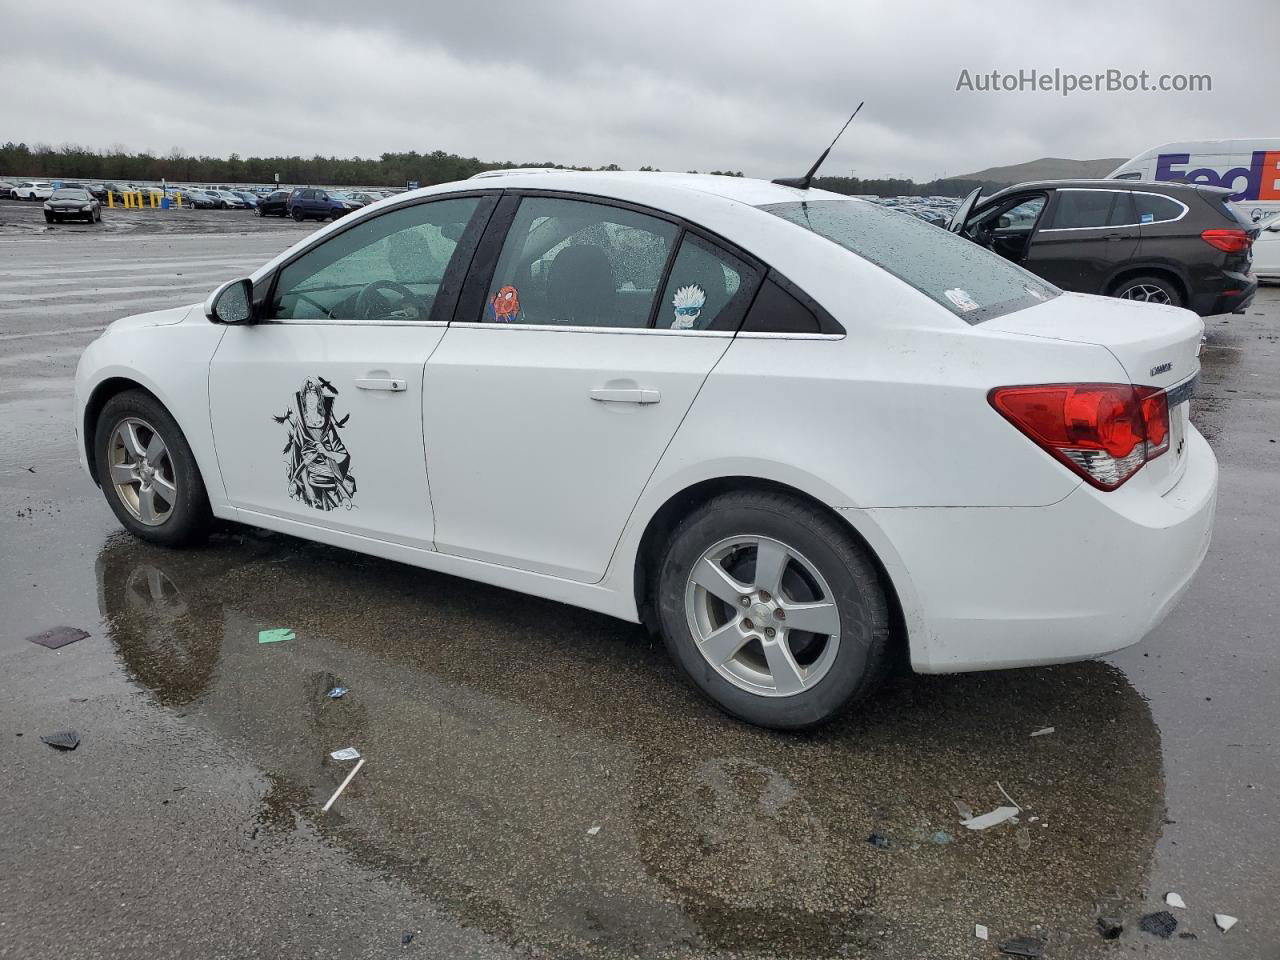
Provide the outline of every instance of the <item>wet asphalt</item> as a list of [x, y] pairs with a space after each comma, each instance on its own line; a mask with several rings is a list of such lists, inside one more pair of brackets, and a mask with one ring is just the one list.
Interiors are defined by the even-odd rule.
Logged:
[[[77, 463], [70, 421], [71, 376], [80, 351], [107, 322], [130, 313], [193, 301], [315, 229], [240, 212], [107, 214], [102, 227], [44, 227], [34, 206], [0, 202], [0, 610], [0, 957], [886, 957], [995, 957], [1007, 937], [1042, 935], [1047, 957], [1280, 957], [1280, 786], [1276, 558], [1280, 551], [1280, 288], [1264, 289], [1247, 315], [1211, 318], [1194, 416], [1223, 467], [1217, 526], [1210, 554], [1185, 600], [1145, 642], [1105, 660], [1044, 669], [942, 677], [899, 676], [861, 711], [816, 734], [777, 735], [725, 718], [697, 697], [641, 628], [568, 607], [248, 528], [227, 528], [202, 550], [164, 551], [127, 537]], [[1026, 809], [1019, 821], [976, 834], [959, 825], [955, 799], [981, 812], [1005, 803], [1000, 787]], [[1169, 941], [1137, 929], [1172, 889], [1188, 903]], [[91, 637], [53, 652], [24, 638], [60, 623], [89, 631]], [[355, 745], [368, 761], [329, 813], [319, 809], [352, 767], [327, 753]], [[75, 752], [57, 752], [38, 738], [71, 727], [83, 738]], [[1119, 940], [1103, 941], [1094, 922], [1101, 911], [1125, 922]], [[264, 647], [259, 630], [290, 626], [297, 639]], [[1241, 918], [1225, 936], [1213, 927], [1215, 911]]]

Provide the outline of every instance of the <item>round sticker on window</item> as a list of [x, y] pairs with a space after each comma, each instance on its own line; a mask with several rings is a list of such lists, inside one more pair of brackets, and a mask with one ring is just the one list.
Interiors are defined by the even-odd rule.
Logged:
[[961, 288], [952, 288], [944, 291], [944, 295], [961, 311], [968, 312], [979, 309], [979, 305], [968, 292]]

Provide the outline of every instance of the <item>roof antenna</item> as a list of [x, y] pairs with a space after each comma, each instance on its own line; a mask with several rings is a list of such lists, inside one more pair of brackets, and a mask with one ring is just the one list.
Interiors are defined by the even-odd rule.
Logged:
[[799, 178], [779, 178], [771, 181], [776, 184], [805, 190], [809, 189], [812, 181], [817, 171], [841, 136], [861, 109], [865, 101], [862, 101], [830, 144], [804, 176]]

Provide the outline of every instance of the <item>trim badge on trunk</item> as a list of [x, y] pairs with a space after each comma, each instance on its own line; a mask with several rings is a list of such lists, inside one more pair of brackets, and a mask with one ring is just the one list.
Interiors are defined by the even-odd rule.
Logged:
[[1169, 372], [1172, 368], [1172, 362], [1164, 362], [1152, 367], [1150, 371], [1150, 376], [1154, 377]]

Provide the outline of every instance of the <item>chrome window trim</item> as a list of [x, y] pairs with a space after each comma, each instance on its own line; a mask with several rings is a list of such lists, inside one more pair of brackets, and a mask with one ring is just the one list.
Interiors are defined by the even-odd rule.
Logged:
[[1178, 216], [1170, 219], [1154, 220], [1147, 223], [1141, 222], [1087, 227], [1065, 228], [1041, 228], [1038, 233], [1117, 229], [1129, 227], [1151, 226], [1177, 222], [1184, 218], [1189, 211], [1189, 206], [1173, 197], [1152, 191], [1103, 188], [1058, 188], [1056, 192], [1097, 192], [1138, 194], [1159, 197], [1178, 204], [1182, 209]]
[[686, 338], [691, 337], [714, 338], [733, 338], [736, 331], [699, 330], [680, 330], [669, 328], [589, 326], [580, 325], [536, 324], [463, 321], [450, 324], [453, 328], [494, 330], [499, 329], [577, 333], [674, 336]]
[[749, 331], [737, 333], [737, 337], [742, 339], [783, 340], [802, 340], [837, 341], [846, 339], [847, 334], [795, 332], [771, 331]]
[[365, 320], [338, 318], [282, 318], [258, 321], [254, 326], [280, 325], [308, 325], [369, 327], [373, 326], [392, 327], [437, 327], [441, 328], [449, 326], [448, 321], [413, 320]]

